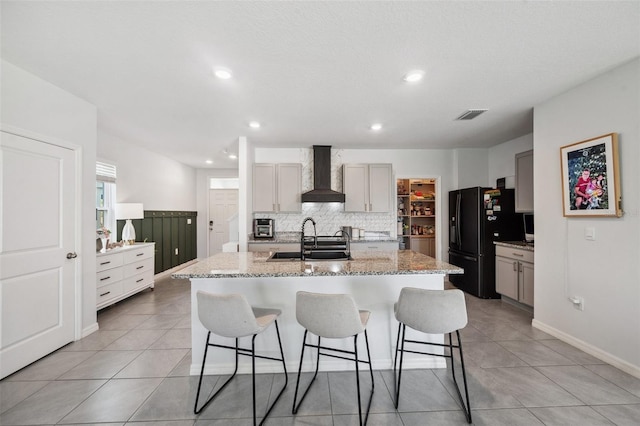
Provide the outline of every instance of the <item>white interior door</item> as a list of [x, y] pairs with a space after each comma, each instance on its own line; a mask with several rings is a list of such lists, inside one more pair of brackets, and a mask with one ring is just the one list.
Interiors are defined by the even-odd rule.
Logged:
[[0, 216], [0, 378], [4, 377], [74, 340], [75, 310], [75, 214], [76, 174], [75, 154], [72, 150], [12, 134], [0, 132], [0, 199], [2, 208]]
[[238, 189], [211, 189], [209, 196], [209, 219], [208, 223], [209, 233], [209, 256], [221, 252], [223, 244], [230, 241], [229, 228], [229, 218], [238, 213]]

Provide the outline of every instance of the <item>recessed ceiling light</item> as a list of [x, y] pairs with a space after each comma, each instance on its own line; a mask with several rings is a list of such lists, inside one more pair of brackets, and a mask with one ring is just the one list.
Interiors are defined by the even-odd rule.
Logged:
[[206, 160], [205, 163], [208, 164], [213, 164], [213, 160]]
[[228, 157], [228, 158], [233, 159], [237, 159], [237, 155], [233, 154], [229, 154]]
[[370, 129], [374, 131], [378, 131], [382, 129], [382, 124], [380, 123], [375, 123], [370, 126]]
[[421, 70], [415, 70], [407, 73], [403, 78], [403, 80], [410, 83], [417, 82], [423, 79], [425, 73]]
[[223, 68], [214, 68], [214, 75], [219, 78], [224, 80], [229, 79], [232, 77], [232, 73], [229, 69]]
[[249, 124], [250, 127], [256, 129], [257, 129], [261, 127], [261, 124], [259, 122], [255, 121], [251, 121]]

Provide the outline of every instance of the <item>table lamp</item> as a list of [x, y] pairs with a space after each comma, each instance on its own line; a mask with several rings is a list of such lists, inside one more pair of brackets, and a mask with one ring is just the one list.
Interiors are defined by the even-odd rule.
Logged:
[[116, 203], [115, 213], [117, 220], [127, 220], [122, 231], [122, 239], [126, 245], [134, 245], [136, 238], [135, 229], [132, 223], [131, 219], [144, 219], [143, 203]]

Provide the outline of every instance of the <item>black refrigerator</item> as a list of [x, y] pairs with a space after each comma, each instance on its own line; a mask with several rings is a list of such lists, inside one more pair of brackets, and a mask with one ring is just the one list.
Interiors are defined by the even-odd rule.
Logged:
[[474, 187], [449, 192], [449, 263], [464, 268], [464, 274], [449, 274], [449, 281], [459, 289], [481, 298], [499, 298], [499, 294], [495, 292], [495, 248], [494, 241], [520, 241], [523, 237], [523, 229], [522, 214], [515, 213], [514, 189]]

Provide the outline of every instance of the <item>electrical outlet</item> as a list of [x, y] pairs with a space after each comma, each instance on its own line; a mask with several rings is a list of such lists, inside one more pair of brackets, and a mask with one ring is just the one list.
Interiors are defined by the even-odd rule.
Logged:
[[178, 248], [175, 248], [175, 255], [178, 255]]
[[584, 300], [582, 297], [574, 296], [575, 297], [571, 297], [570, 300], [572, 302], [575, 309], [582, 311], [584, 310]]

